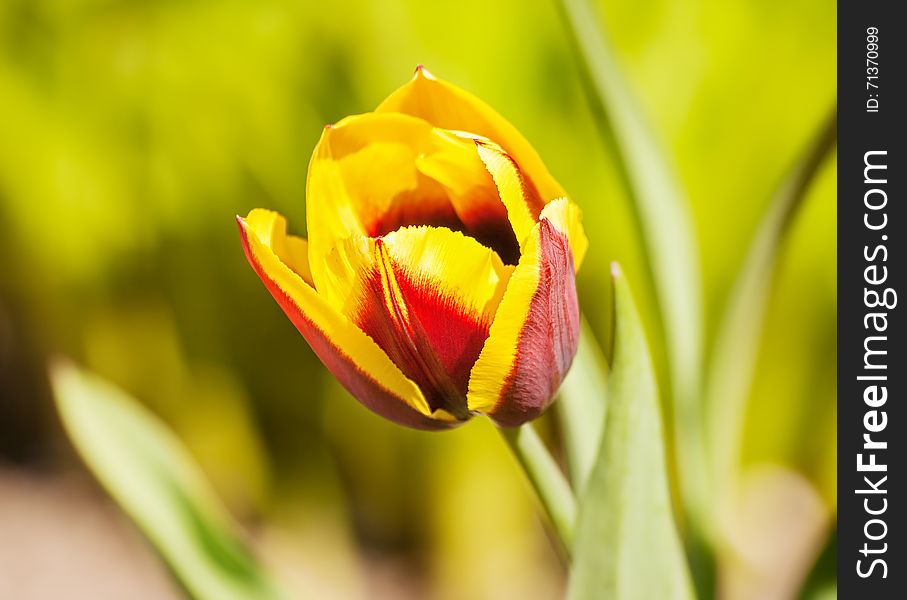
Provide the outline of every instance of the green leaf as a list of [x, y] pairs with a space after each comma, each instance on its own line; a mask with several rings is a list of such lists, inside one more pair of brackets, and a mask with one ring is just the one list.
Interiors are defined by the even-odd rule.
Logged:
[[614, 265], [615, 307], [615, 346], [608, 388], [607, 422], [598, 456], [580, 505], [574, 553], [574, 567], [569, 584], [568, 598], [572, 600], [595, 600], [603, 598], [618, 600], [687, 600], [694, 596], [686, 562], [673, 517], [666, 470], [664, 438], [652, 365], [644, 333], [628, 285]]
[[574, 489], [582, 492], [597, 455], [605, 420], [605, 412], [607, 401], [607, 368], [605, 359], [592, 330], [587, 321], [583, 318], [578, 349], [571, 368], [560, 389], [560, 397], [556, 404], [562, 428], [568, 468]]
[[761, 339], [765, 314], [778, 254], [805, 195], [819, 168], [834, 147], [836, 136], [836, 111], [833, 107], [830, 115], [822, 124], [809, 146], [791, 169], [771, 200], [730, 293], [716, 336], [708, 371], [706, 404], [712, 457], [712, 479], [716, 484], [718, 494], [733, 484], [735, 468], [739, 459], [745, 413]]
[[644, 245], [661, 317], [661, 325], [665, 338], [671, 383], [682, 490], [687, 508], [697, 522], [701, 521], [707, 500], [706, 461], [700, 422], [700, 378], [703, 344], [702, 286], [698, 250], [688, 203], [671, 167], [640, 109], [640, 104], [633, 96], [610, 46], [605, 30], [599, 27], [600, 19], [590, 5], [590, 0], [562, 0], [563, 10], [580, 64], [594, 119], [604, 139], [612, 149], [618, 169], [633, 206]]
[[193, 597], [207, 599], [270, 599], [283, 597], [238, 533], [238, 528], [180, 442], [161, 422], [138, 403], [105, 381], [65, 362], [51, 368], [52, 386], [64, 427], [86, 463], [110, 494], [130, 516], [160, 553], [178, 580]]

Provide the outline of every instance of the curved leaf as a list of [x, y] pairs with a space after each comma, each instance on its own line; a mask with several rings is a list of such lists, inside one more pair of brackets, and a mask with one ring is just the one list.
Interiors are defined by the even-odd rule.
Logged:
[[273, 599], [283, 597], [237, 532], [237, 526], [226, 511], [181, 443], [159, 420], [138, 403], [110, 384], [67, 363], [58, 363], [51, 370], [51, 380], [56, 401], [65, 429], [86, 463], [106, 489], [135, 522], [163, 557], [178, 580], [193, 597], [225, 599]]
[[750, 246], [742, 267], [733, 286], [717, 331], [708, 371], [706, 406], [712, 452], [712, 481], [723, 486], [731, 485], [734, 480], [734, 468], [739, 457], [745, 410], [754, 372], [763, 329], [763, 324], [778, 253], [810, 185], [819, 168], [834, 146], [836, 138], [836, 109], [832, 108], [831, 114], [822, 124], [811, 143], [787, 175], [773, 197]]
[[612, 149], [620, 175], [630, 197], [644, 244], [651, 278], [653, 282], [667, 349], [679, 466], [682, 475], [680, 483], [687, 509], [700, 526], [707, 497], [706, 461], [700, 422], [700, 379], [703, 345], [703, 308], [700, 266], [694, 229], [687, 201], [670, 164], [632, 94], [589, 0], [562, 0], [562, 6], [580, 64], [593, 115], [603, 137]]
[[580, 505], [574, 553], [574, 566], [567, 597], [572, 600], [594, 600], [605, 598], [620, 600], [686, 600], [693, 597], [692, 586], [680, 540], [674, 522], [666, 472], [664, 438], [652, 365], [644, 334], [628, 285], [614, 266], [615, 308], [615, 342], [613, 363], [608, 386], [607, 422], [598, 456]]

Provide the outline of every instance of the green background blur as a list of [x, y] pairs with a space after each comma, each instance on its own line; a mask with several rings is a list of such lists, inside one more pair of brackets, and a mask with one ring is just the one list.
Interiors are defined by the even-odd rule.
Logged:
[[[27, 489], [37, 497], [79, 495], [88, 482], [56, 424], [45, 375], [47, 357], [62, 353], [121, 386], [164, 418], [187, 444], [231, 509], [247, 523], [291, 584], [325, 598], [557, 598], [564, 578], [518, 468], [490, 425], [479, 419], [451, 433], [431, 434], [405, 430], [374, 416], [349, 397], [323, 368], [244, 261], [234, 217], [258, 206], [285, 213], [295, 233], [305, 234], [304, 188], [308, 158], [324, 124], [372, 109], [420, 64], [484, 99], [518, 127], [583, 210], [591, 250], [579, 278], [582, 310], [606, 339], [608, 263], [621, 261], [652, 330], [655, 307], [629, 205], [591, 119], [562, 19], [554, 1], [235, 1], [3, 0], [0, 4], [0, 513]], [[674, 164], [691, 202], [704, 277], [707, 332], [714, 332], [731, 284], [771, 194], [830, 109], [835, 97], [835, 5], [832, 1], [610, 0], [600, 5], [626, 74]], [[782, 251], [749, 407], [741, 470], [786, 482], [755, 493], [775, 494], [748, 507], [757, 515], [778, 504], [786, 524], [815, 520], [797, 577], [808, 571], [831, 530], [835, 505], [835, 157], [822, 166]], [[775, 586], [771, 534], [743, 509], [732, 511], [726, 577]], [[1, 565], [14, 553], [25, 567], [68, 529], [40, 527], [42, 513], [0, 520], [0, 586], [31, 577]], [[86, 558], [65, 554], [57, 572]], [[87, 504], [107, 505], [101, 494], [89, 491]]]

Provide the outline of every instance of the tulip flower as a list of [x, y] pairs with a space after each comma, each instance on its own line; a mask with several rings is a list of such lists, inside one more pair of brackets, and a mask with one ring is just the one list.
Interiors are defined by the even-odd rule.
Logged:
[[540, 415], [552, 401], [576, 353], [580, 326], [574, 275], [587, 248], [580, 212], [547, 170], [540, 157], [516, 129], [481, 100], [419, 67], [412, 80], [389, 96], [374, 112], [349, 117], [325, 128], [309, 164], [306, 195], [308, 240], [288, 235], [285, 217], [259, 208], [238, 219], [245, 255], [263, 283], [327, 368], [353, 396], [374, 412], [401, 424], [422, 429], [442, 429], [462, 423], [475, 414], [486, 414], [502, 427], [517, 426]]

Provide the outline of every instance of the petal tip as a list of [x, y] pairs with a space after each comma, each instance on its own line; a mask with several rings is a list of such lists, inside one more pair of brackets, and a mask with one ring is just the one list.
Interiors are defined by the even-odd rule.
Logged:
[[415, 66], [413, 79], [420, 79], [422, 78], [432, 80], [436, 79], [434, 75], [421, 63]]

